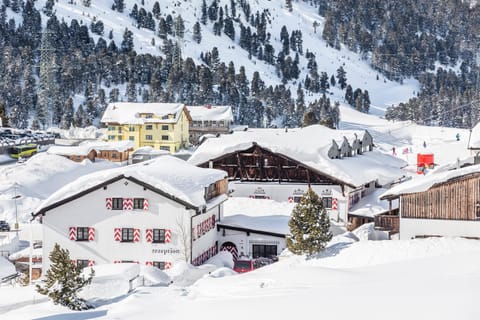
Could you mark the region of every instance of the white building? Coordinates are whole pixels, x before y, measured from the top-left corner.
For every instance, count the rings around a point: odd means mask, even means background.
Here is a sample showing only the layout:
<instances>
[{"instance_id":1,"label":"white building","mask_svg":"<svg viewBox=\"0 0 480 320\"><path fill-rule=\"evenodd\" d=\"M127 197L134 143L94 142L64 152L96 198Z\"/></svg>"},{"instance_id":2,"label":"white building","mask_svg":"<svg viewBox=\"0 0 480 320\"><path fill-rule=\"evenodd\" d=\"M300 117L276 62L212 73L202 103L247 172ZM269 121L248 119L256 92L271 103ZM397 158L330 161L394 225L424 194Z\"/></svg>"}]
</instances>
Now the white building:
<instances>
[{"instance_id":1,"label":"white building","mask_svg":"<svg viewBox=\"0 0 480 320\"><path fill-rule=\"evenodd\" d=\"M199 265L218 251L216 224L222 217L223 203L226 199L227 185L224 172L212 169L203 169L190 165L184 161L170 156L164 156L134 165L97 172L80 178L60 189L45 201L36 211L34 217L41 217L44 227L43 256L48 257L55 243L70 251L71 258L81 265L89 265L124 262L136 262L168 269L177 261L187 261ZM46 257L43 261L43 270L48 269L50 262Z\"/></svg>"},{"instance_id":2,"label":"white building","mask_svg":"<svg viewBox=\"0 0 480 320\"><path fill-rule=\"evenodd\" d=\"M226 171L229 179L229 188L232 197L245 197L271 199L281 202L297 202L310 186L322 198L331 218L346 223L348 210L361 199L380 187L391 183L405 175L401 168L407 164L401 159L373 150L373 140L368 131L334 130L318 125L303 128L286 129L253 129L209 139L198 148L188 161L200 167L220 169Z\"/></svg>"},{"instance_id":3,"label":"white building","mask_svg":"<svg viewBox=\"0 0 480 320\"><path fill-rule=\"evenodd\" d=\"M234 120L231 106L216 106L207 105L203 106L186 106L192 119L189 130L190 132L190 142L193 144L198 144L201 137L205 135L213 135L229 133L230 132L230 128Z\"/></svg>"}]
</instances>

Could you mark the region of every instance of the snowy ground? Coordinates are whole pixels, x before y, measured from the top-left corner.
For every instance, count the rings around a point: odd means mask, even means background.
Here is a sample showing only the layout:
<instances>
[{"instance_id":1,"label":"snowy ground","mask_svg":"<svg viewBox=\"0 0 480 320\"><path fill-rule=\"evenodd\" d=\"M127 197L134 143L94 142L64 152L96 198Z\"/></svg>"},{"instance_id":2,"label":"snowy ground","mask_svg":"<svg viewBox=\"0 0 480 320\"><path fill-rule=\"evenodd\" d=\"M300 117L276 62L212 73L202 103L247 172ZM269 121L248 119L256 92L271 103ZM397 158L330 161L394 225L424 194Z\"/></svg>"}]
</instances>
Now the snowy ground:
<instances>
[{"instance_id":1,"label":"snowy ground","mask_svg":"<svg viewBox=\"0 0 480 320\"><path fill-rule=\"evenodd\" d=\"M168 287L161 286L138 288L130 294L104 301L102 305L93 310L75 313L45 300L30 288L0 286L0 314L3 319L149 319L155 317L166 319L211 319L216 316L231 319L257 319L270 318L281 319L323 317L338 319L479 319L480 311L476 306L477 289L480 284L480 242L471 239L432 239L401 241L384 241L338 242L321 255L312 259L296 256L282 258L280 262L246 274L221 277L206 275L190 286L181 287L174 284ZM10 309L9 305L15 305L15 309ZM36 302L31 305L24 305L30 302Z\"/></svg>"}]
</instances>

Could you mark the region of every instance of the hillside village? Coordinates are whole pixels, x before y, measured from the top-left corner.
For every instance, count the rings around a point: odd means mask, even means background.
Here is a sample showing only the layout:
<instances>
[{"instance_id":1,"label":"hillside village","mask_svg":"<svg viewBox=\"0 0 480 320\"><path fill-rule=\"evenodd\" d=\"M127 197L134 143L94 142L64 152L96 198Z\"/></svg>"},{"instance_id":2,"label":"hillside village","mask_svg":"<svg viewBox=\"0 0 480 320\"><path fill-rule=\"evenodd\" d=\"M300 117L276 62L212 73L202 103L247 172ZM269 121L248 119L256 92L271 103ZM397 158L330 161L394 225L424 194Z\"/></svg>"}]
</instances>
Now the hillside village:
<instances>
[{"instance_id":1,"label":"hillside village","mask_svg":"<svg viewBox=\"0 0 480 320\"><path fill-rule=\"evenodd\" d=\"M312 188L321 198L330 220L335 242L349 234L355 239L393 241L439 237L479 238L477 189L479 185L477 157L466 156L478 148L475 128L469 141L456 141L454 130L441 129L440 135L450 132L452 144L464 149L462 158L455 161L437 150L435 164L415 163L416 155L408 148L397 147L402 156L395 154L382 136L396 129L390 124L381 129L382 120L368 125L366 130L346 129L334 130L318 125L301 128L254 129L245 127L232 128L229 107L203 106L193 107L169 104L135 105L135 113L123 111L132 104L110 104L104 119L106 126L103 140L90 140L75 146L53 145L22 163L6 165L5 169L18 172L30 166L52 164L64 181L33 203L30 199L21 174L9 175L8 182L2 184L2 195L10 196L14 180L13 191L21 196L13 208L11 201L0 202L4 215L12 226L9 233L2 232L2 249L15 266L2 268L4 281L9 282L17 272L26 272L36 282L50 265L48 256L56 242L69 251L72 262L83 268L133 264L175 273L185 262L193 267L209 266L212 262L232 268L234 260L281 257L285 254L289 215L308 188ZM88 164L90 173L71 175L70 167ZM190 129L202 131L203 135L195 136L196 146L190 143ZM34 230L30 239L31 251L22 244L27 238L27 229ZM397 130L407 130L409 123L397 123ZM418 143L414 148L426 153L431 150ZM179 283L192 276L184 274L174 279ZM19 230L15 230L13 217L21 222ZM434 145L439 136L431 136L428 142ZM31 172L29 178L43 170L39 168ZM45 185L50 178L45 177L38 185ZM417 166L425 166L426 170L420 172Z\"/></svg>"}]
</instances>

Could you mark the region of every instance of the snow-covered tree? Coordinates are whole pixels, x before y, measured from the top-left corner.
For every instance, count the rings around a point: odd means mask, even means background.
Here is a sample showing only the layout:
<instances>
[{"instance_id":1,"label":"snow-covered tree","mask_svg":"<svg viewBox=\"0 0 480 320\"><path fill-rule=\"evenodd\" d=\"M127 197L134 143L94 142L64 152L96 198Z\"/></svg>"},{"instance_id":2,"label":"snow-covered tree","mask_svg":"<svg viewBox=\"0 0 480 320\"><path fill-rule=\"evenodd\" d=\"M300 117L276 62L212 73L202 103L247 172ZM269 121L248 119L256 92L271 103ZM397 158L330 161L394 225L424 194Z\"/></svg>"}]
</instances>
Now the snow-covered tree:
<instances>
[{"instance_id":1,"label":"snow-covered tree","mask_svg":"<svg viewBox=\"0 0 480 320\"><path fill-rule=\"evenodd\" d=\"M79 291L88 284L90 284L94 274L93 269L88 278L83 277L81 268L71 262L68 249L63 249L56 243L49 257L51 265L47 272L42 284L36 286L38 292L51 298L55 304L59 304L67 307L73 310L84 310L92 308L86 301L78 296Z\"/></svg>"},{"instance_id":2,"label":"snow-covered tree","mask_svg":"<svg viewBox=\"0 0 480 320\"><path fill-rule=\"evenodd\" d=\"M289 222L290 234L287 238L287 248L292 252L296 254L305 254L312 255L324 249L327 242L331 240L333 234L329 231L330 223L327 212L323 205L322 201L316 193L310 187L300 201L294 208Z\"/></svg>"}]
</instances>

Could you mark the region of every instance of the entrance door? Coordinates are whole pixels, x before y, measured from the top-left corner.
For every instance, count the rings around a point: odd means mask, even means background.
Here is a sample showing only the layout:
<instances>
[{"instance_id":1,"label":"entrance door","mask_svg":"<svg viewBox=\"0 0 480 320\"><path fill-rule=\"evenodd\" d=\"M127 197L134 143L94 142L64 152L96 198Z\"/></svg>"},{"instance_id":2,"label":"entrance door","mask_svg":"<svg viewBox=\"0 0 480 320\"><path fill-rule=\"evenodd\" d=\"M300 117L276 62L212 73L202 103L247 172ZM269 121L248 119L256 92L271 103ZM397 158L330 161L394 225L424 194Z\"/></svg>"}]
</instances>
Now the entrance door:
<instances>
[{"instance_id":1,"label":"entrance door","mask_svg":"<svg viewBox=\"0 0 480 320\"><path fill-rule=\"evenodd\" d=\"M262 245L254 244L253 247L253 258L263 257L276 256L277 254L277 246L275 245Z\"/></svg>"},{"instance_id":2,"label":"entrance door","mask_svg":"<svg viewBox=\"0 0 480 320\"><path fill-rule=\"evenodd\" d=\"M223 243L220 250L223 251L229 251L232 255L234 260L237 260L238 256L238 253L237 248L235 244L231 242L226 242L224 243Z\"/></svg>"}]
</instances>

